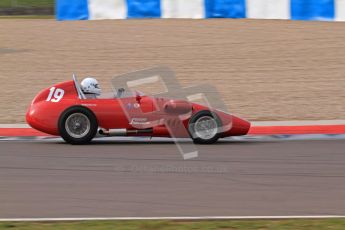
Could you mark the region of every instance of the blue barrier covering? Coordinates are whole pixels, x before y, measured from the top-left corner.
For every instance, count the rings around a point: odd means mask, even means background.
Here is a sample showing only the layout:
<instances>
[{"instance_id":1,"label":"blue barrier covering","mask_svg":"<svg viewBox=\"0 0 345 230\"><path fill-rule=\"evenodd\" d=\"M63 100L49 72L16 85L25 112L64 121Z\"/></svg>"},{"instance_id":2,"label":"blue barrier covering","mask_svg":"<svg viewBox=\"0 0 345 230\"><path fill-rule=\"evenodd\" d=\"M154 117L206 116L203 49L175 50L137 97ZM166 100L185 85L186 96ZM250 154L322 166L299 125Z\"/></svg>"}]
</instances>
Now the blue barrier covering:
<instances>
[{"instance_id":1,"label":"blue barrier covering","mask_svg":"<svg viewBox=\"0 0 345 230\"><path fill-rule=\"evenodd\" d=\"M285 19L289 18L293 20L345 20L345 0L266 0L258 2L260 0L162 0L56 0L56 18L59 20L76 20L99 19L107 19L114 18L118 19L135 18L151 18L170 17L183 18L187 15L191 18L265 18Z\"/></svg>"},{"instance_id":2,"label":"blue barrier covering","mask_svg":"<svg viewBox=\"0 0 345 230\"><path fill-rule=\"evenodd\" d=\"M58 20L82 20L89 19L88 6L88 0L56 0L56 16Z\"/></svg>"},{"instance_id":3,"label":"blue barrier covering","mask_svg":"<svg viewBox=\"0 0 345 230\"><path fill-rule=\"evenodd\" d=\"M127 5L128 13L127 18L157 18L161 17L161 13L160 0L127 0Z\"/></svg>"},{"instance_id":4,"label":"blue barrier covering","mask_svg":"<svg viewBox=\"0 0 345 230\"><path fill-rule=\"evenodd\" d=\"M334 19L335 13L335 5L334 0L291 0L291 19L296 20L330 20Z\"/></svg>"},{"instance_id":5,"label":"blue barrier covering","mask_svg":"<svg viewBox=\"0 0 345 230\"><path fill-rule=\"evenodd\" d=\"M246 14L245 0L205 0L206 19L207 18L245 18Z\"/></svg>"}]
</instances>

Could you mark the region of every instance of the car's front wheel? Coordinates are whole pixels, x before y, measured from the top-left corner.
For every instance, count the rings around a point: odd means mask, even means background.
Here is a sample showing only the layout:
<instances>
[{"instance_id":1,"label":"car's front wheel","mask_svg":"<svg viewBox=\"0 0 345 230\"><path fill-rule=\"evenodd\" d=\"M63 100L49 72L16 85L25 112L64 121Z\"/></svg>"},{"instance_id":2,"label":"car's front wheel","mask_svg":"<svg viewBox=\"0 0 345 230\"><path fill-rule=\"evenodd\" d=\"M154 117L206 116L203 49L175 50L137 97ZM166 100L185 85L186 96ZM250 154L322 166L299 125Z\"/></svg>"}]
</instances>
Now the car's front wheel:
<instances>
[{"instance_id":1,"label":"car's front wheel","mask_svg":"<svg viewBox=\"0 0 345 230\"><path fill-rule=\"evenodd\" d=\"M84 107L78 106L68 108L68 109L64 111L60 117L58 124L59 131L62 138L67 142L71 144L87 144L93 139L97 132L98 127L97 120L94 114L88 109Z\"/></svg>"},{"instance_id":2,"label":"car's front wheel","mask_svg":"<svg viewBox=\"0 0 345 230\"><path fill-rule=\"evenodd\" d=\"M188 129L192 139L193 139L194 143L201 144L211 144L216 142L219 138L219 129L221 126L221 122L217 115L209 111L201 111L192 116L192 117L189 121L189 125Z\"/></svg>"}]
</instances>

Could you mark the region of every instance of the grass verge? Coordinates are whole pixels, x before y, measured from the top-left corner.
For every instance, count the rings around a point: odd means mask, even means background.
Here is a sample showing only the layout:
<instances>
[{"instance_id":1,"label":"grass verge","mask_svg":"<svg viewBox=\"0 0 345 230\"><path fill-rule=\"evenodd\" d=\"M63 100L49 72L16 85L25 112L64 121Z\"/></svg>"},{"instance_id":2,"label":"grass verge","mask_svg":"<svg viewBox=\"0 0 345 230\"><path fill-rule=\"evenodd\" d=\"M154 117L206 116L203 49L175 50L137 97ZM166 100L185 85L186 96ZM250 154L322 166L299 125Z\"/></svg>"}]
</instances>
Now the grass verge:
<instances>
[{"instance_id":1,"label":"grass verge","mask_svg":"<svg viewBox=\"0 0 345 230\"><path fill-rule=\"evenodd\" d=\"M50 7L54 6L54 0L0 0L0 7L6 8L11 7Z\"/></svg>"},{"instance_id":2,"label":"grass verge","mask_svg":"<svg viewBox=\"0 0 345 230\"><path fill-rule=\"evenodd\" d=\"M0 16L0 19L55 19L55 16L53 15L13 15L9 16Z\"/></svg>"},{"instance_id":3,"label":"grass verge","mask_svg":"<svg viewBox=\"0 0 345 230\"><path fill-rule=\"evenodd\" d=\"M48 230L52 229L57 230L67 229L72 230L81 229L86 230L90 229L95 230L111 229L132 230L173 230L177 229L182 230L192 229L205 230L234 230L238 229L255 230L259 229L262 230L274 230L278 229L285 230L290 230L303 229L312 230L316 229L321 230L325 229L340 230L345 229L345 219L291 219L287 220L225 220L217 221L213 220L195 221L147 221L143 220L137 221L81 221L59 222L0 222L0 229L23 230Z\"/></svg>"}]
</instances>

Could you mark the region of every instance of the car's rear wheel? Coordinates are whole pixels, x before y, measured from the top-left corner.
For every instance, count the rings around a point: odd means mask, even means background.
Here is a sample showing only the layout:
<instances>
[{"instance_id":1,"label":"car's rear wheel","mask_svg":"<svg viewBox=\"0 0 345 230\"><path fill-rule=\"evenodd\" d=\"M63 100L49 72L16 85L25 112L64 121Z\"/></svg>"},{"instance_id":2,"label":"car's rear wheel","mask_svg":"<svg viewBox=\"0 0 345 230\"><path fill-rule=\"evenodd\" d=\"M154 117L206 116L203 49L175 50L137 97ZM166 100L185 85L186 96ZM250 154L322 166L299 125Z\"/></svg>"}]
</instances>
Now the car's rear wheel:
<instances>
[{"instance_id":1,"label":"car's rear wheel","mask_svg":"<svg viewBox=\"0 0 345 230\"><path fill-rule=\"evenodd\" d=\"M189 125L188 127L190 135L194 142L194 143L199 144L211 144L216 142L219 138L219 129L221 126L221 122L217 115L209 111L201 111L192 116L192 117L189 121Z\"/></svg>"},{"instance_id":2,"label":"car's rear wheel","mask_svg":"<svg viewBox=\"0 0 345 230\"><path fill-rule=\"evenodd\" d=\"M59 131L62 138L67 142L71 144L87 144L93 139L97 132L98 127L97 120L94 114L88 109L84 107L78 106L68 108L68 109L64 111L60 117L58 124Z\"/></svg>"}]
</instances>

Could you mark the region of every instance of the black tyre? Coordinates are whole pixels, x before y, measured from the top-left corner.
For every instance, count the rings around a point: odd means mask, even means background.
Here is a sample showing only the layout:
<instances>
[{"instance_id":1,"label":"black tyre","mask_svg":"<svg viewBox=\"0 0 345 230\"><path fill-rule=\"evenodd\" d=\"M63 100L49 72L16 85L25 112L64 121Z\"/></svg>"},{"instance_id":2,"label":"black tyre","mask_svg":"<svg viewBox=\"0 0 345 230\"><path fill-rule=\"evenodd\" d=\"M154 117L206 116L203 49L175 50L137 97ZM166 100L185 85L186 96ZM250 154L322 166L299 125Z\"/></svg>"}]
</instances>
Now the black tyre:
<instances>
[{"instance_id":1,"label":"black tyre","mask_svg":"<svg viewBox=\"0 0 345 230\"><path fill-rule=\"evenodd\" d=\"M98 129L98 125L97 120L93 112L86 108L81 106L75 106L67 109L62 113L60 117L58 122L58 126L59 132L62 138L67 142L71 144L87 144L93 139L96 134Z\"/></svg>"},{"instance_id":2,"label":"black tyre","mask_svg":"<svg viewBox=\"0 0 345 230\"><path fill-rule=\"evenodd\" d=\"M220 135L219 130L222 125L220 120L216 114L211 112L212 111L205 110L197 113L193 115L189 121L188 129L191 137L196 144L210 144L214 143L219 139Z\"/></svg>"}]
</instances>

